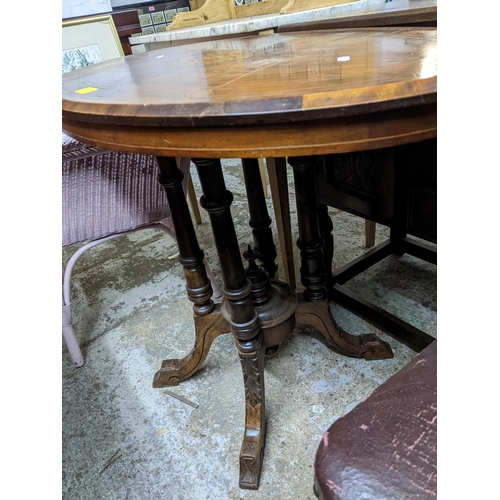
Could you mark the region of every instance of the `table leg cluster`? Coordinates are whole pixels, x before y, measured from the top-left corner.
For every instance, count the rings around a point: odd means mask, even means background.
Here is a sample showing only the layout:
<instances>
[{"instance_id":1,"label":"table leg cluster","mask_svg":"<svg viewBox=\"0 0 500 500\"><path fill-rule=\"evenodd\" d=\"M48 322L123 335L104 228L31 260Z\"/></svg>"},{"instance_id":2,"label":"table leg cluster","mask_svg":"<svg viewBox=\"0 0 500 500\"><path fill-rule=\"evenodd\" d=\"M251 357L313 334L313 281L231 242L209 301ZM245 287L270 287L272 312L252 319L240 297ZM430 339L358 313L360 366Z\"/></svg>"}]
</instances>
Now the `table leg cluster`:
<instances>
[{"instance_id":1,"label":"table leg cluster","mask_svg":"<svg viewBox=\"0 0 500 500\"><path fill-rule=\"evenodd\" d=\"M158 388L177 384L193 375L200 368L208 353L213 341L218 335L232 331L242 366L245 394L245 430L240 455L240 488L258 489L265 441L265 414L264 361L266 354L274 355L298 323L312 325L323 335L328 345L339 354L368 359L385 359L393 356L390 346L373 335L352 335L337 327L329 309L327 286L333 253L332 225L325 207L317 204L314 180L315 157L299 157L287 159L294 171L299 225L299 246L301 253L301 281L305 288L304 294L297 295L285 284L270 280L276 273L276 251L270 227L271 221L268 213L256 160L242 160L247 192L254 247L244 254L250 264L245 271L230 211L233 195L226 189L220 159L193 159L198 171L203 193L200 203L209 215L221 269L224 299L222 305L215 305L211 299L212 290L203 265L203 253L198 244L182 187L182 176L173 158L158 158L160 172L159 181L164 186L171 209L179 248L179 260L184 267L188 296L193 303L196 332L195 346L185 358L164 361L154 378L153 386ZM262 263L262 270L256 266L256 258Z\"/></svg>"}]
</instances>

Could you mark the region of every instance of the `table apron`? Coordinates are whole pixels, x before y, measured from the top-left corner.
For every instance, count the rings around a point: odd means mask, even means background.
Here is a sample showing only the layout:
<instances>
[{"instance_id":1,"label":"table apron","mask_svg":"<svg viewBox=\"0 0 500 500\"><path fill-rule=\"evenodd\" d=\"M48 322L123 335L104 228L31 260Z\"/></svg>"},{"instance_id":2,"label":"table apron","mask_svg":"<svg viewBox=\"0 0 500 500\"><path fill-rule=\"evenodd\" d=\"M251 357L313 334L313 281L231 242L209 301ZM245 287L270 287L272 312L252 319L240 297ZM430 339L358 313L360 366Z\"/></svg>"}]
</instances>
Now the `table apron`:
<instances>
[{"instance_id":1,"label":"table apron","mask_svg":"<svg viewBox=\"0 0 500 500\"><path fill-rule=\"evenodd\" d=\"M250 158L300 156L350 152L388 147L416 142L437 137L437 105L433 103L419 106L339 118L289 123L261 125L216 127L139 127L111 124L101 124L79 121L63 117L63 130L69 135L85 143L111 150L161 156L173 156L203 158Z\"/></svg>"}]
</instances>

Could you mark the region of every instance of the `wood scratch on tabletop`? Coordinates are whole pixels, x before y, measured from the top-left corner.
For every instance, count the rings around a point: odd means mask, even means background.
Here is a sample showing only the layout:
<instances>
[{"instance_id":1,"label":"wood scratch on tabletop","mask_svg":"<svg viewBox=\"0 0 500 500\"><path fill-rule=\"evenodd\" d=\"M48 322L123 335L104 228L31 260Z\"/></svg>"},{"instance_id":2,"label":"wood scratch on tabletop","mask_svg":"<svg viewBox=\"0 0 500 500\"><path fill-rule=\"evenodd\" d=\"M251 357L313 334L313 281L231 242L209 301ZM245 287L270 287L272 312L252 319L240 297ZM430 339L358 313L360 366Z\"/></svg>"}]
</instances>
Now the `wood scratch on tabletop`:
<instances>
[{"instance_id":1,"label":"wood scratch on tabletop","mask_svg":"<svg viewBox=\"0 0 500 500\"><path fill-rule=\"evenodd\" d=\"M258 68L252 71L246 73L230 80L217 86L214 86L197 93L192 94L192 97L199 97L206 94L212 94L219 89L232 84L237 81L246 77L254 73L270 68L270 67L278 65L281 61L277 61L272 63Z\"/></svg>"}]
</instances>

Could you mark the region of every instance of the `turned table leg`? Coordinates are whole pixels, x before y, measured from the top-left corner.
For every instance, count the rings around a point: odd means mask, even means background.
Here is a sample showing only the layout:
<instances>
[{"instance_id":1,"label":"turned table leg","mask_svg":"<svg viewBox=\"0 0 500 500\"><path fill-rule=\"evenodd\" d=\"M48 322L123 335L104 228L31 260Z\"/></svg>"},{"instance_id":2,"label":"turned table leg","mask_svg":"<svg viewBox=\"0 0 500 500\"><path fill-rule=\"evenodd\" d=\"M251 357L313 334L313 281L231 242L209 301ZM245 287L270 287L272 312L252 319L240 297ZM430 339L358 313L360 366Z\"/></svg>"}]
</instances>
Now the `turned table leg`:
<instances>
[{"instance_id":1,"label":"turned table leg","mask_svg":"<svg viewBox=\"0 0 500 500\"><path fill-rule=\"evenodd\" d=\"M328 212L328 206L324 204L318 203L318 220L320 233L323 244L322 243L323 261L327 278L327 289L332 277L332 266L334 251L333 228L333 224Z\"/></svg>"},{"instance_id":2,"label":"turned table leg","mask_svg":"<svg viewBox=\"0 0 500 500\"><path fill-rule=\"evenodd\" d=\"M257 159L242 159L242 163L250 217L249 224L252 230L254 245L254 252L271 279L274 279L278 267L275 261L277 254L271 229L271 219L268 213L266 201L260 174L260 167Z\"/></svg>"},{"instance_id":3,"label":"turned table leg","mask_svg":"<svg viewBox=\"0 0 500 500\"><path fill-rule=\"evenodd\" d=\"M207 355L214 339L221 334L230 332L229 326L221 314L219 305L216 306L212 300L212 288L203 262L204 254L199 246L182 185L183 175L177 166L175 158L165 157L158 157L159 173L158 177L160 184L164 187L169 204L179 252L179 262L183 265L188 297L193 303L194 317L196 333L195 344L190 353L182 359L171 359L163 361L161 368L154 376L153 387L157 388L176 385L181 381L187 379L199 370Z\"/></svg>"},{"instance_id":4,"label":"turned table leg","mask_svg":"<svg viewBox=\"0 0 500 500\"><path fill-rule=\"evenodd\" d=\"M251 295L251 284L246 276L230 211L233 195L226 189L220 160L192 159L197 168L203 193L199 204L208 212L221 267L223 282L222 292L225 298L230 317L230 324L242 366L245 391L245 432L240 454L240 487L247 489L258 489L265 441L264 351L264 344L258 316L253 305Z\"/></svg>"},{"instance_id":5,"label":"turned table leg","mask_svg":"<svg viewBox=\"0 0 500 500\"><path fill-rule=\"evenodd\" d=\"M293 169L294 174L299 232L298 246L300 250L301 262L301 281L305 288L304 294L300 297L295 313L296 322L300 324L308 324L314 326L324 337L328 345L338 353L352 357L361 357L367 359L378 359L393 358L393 353L388 343L382 341L374 334L351 335L340 328L336 323L329 309L327 287L328 275L323 252L324 247L330 255L327 255L327 263L333 254L332 243L330 236L332 226L326 220L324 207L319 207L316 199L315 172L316 156L287 158L289 163ZM323 238L327 238L326 245Z\"/></svg>"}]
</instances>

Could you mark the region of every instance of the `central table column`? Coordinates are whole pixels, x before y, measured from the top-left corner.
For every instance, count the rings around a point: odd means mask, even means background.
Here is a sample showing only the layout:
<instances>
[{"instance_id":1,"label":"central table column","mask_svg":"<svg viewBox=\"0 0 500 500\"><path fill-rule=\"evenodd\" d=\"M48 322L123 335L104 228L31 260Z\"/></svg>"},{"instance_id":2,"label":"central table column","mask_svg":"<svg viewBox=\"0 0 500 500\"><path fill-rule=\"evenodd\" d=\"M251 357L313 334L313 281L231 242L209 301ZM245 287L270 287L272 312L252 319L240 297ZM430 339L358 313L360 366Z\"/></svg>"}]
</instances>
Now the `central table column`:
<instances>
[{"instance_id":1,"label":"central table column","mask_svg":"<svg viewBox=\"0 0 500 500\"><path fill-rule=\"evenodd\" d=\"M199 203L209 214L216 247L220 262L223 281L222 293L227 301L230 317L231 332L234 336L243 370L245 393L245 433L240 455L240 487L247 489L258 489L265 439L264 350L263 338L258 316L253 306L251 295L251 283L247 278L241 256L230 210L233 195L226 189L220 159L192 159L197 168L203 193Z\"/></svg>"}]
</instances>

